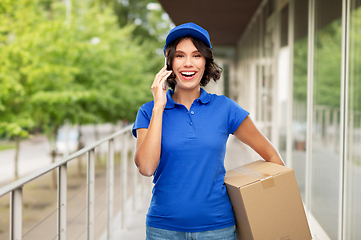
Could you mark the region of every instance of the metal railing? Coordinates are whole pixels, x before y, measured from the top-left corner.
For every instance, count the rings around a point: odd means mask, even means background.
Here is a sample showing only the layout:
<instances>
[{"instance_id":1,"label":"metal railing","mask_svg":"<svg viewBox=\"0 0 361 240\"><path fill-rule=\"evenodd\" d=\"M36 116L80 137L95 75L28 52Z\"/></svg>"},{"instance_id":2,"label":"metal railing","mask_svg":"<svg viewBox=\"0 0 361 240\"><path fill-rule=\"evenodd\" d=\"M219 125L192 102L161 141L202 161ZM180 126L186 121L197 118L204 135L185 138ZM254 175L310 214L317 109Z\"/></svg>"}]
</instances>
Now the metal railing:
<instances>
[{"instance_id":1,"label":"metal railing","mask_svg":"<svg viewBox=\"0 0 361 240\"><path fill-rule=\"evenodd\" d=\"M0 197L10 193L10 209L9 240L21 240L23 236L22 234L23 214L23 186L32 181L47 173L57 169L58 173L57 178L57 232L55 239L63 240L67 238L67 167L68 163L86 153L87 159L86 188L86 239L90 240L94 240L94 211L95 191L94 187L95 179L95 148L106 142L108 143L108 149L106 169L106 197L107 221L106 225L107 239L112 239L113 227L114 193L114 157L115 153L114 138L122 136L121 153L121 175L122 181L121 214L121 224L118 228L125 229L125 214L128 186L127 182L128 176L128 152L131 151L133 157L135 144L129 145L131 126L127 126L121 130L111 135L60 160L53 163L46 167L3 187L0 190ZM133 174L133 189L136 187L136 179L139 174L135 167L135 170L130 173ZM133 190L132 192L133 198L137 197ZM135 200L133 200L133 206L135 206Z\"/></svg>"}]
</instances>

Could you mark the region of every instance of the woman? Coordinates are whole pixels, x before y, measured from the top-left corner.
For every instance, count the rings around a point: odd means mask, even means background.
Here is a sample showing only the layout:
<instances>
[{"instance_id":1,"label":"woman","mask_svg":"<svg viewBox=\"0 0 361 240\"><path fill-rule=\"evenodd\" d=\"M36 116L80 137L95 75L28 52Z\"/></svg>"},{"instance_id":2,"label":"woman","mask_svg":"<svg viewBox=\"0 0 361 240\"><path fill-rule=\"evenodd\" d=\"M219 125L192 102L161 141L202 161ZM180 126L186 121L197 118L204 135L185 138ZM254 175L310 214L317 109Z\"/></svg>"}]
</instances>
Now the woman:
<instances>
[{"instance_id":1,"label":"woman","mask_svg":"<svg viewBox=\"0 0 361 240\"><path fill-rule=\"evenodd\" d=\"M224 183L225 170L224 163L226 144L229 134L234 134L237 138L251 147L262 157L267 161L283 164L281 157L269 141L257 129L246 111L232 100L226 97L207 93L201 86L205 86L212 78L216 82L220 77L221 69L214 61L212 48L208 32L194 23L187 23L173 28L167 37L164 51L166 56L168 69L164 66L156 75L151 88L154 97L154 101L144 104L139 110L132 132L137 139L137 148L135 156L135 162L141 174L154 177L153 195L147 216L146 224L147 240L160 239L213 239L236 240L234 213ZM167 91L164 85L167 81L171 90Z\"/></svg>"}]
</instances>

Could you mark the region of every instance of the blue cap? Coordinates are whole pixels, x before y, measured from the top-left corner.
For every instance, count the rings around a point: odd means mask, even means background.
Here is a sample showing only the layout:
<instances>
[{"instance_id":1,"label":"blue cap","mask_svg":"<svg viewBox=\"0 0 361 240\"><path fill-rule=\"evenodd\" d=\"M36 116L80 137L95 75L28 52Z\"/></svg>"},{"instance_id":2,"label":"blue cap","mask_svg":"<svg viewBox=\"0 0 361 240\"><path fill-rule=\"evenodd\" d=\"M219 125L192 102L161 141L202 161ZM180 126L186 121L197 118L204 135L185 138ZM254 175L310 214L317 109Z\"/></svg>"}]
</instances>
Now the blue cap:
<instances>
[{"instance_id":1,"label":"blue cap","mask_svg":"<svg viewBox=\"0 0 361 240\"><path fill-rule=\"evenodd\" d=\"M204 42L207 46L213 50L211 44L209 35L207 31L195 23L190 22L177 26L170 31L166 39L166 41L164 49L164 53L169 43L170 43L174 40L180 37L191 36L195 38L197 38Z\"/></svg>"}]
</instances>

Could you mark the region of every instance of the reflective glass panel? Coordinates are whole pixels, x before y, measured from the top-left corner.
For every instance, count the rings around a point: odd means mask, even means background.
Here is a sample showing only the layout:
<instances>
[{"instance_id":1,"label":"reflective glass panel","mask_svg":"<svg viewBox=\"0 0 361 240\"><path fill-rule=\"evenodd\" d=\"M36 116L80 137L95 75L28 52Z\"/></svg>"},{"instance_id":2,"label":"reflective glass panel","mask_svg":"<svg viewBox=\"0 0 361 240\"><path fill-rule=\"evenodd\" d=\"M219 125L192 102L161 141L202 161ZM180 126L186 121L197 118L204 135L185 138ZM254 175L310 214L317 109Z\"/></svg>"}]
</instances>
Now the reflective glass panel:
<instances>
[{"instance_id":1,"label":"reflective glass panel","mask_svg":"<svg viewBox=\"0 0 361 240\"><path fill-rule=\"evenodd\" d=\"M312 141L311 176L311 213L328 236L332 239L337 239L338 232L339 210L340 144L339 140L340 122L341 62L342 38L342 0L316 0L315 6L314 76L313 89L313 118Z\"/></svg>"},{"instance_id":2,"label":"reflective glass panel","mask_svg":"<svg viewBox=\"0 0 361 240\"><path fill-rule=\"evenodd\" d=\"M278 114L277 118L278 126L278 142L277 148L282 157L285 162L286 160L286 153L287 123L287 119L288 111L287 104L289 100L289 72L289 68L285 67L289 65L289 55L290 57L288 42L288 30L289 26L288 22L289 16L289 6L287 3L282 9L280 13L280 48L278 54L278 67L277 76L278 74L277 89L278 93L276 98L278 106Z\"/></svg>"},{"instance_id":3,"label":"reflective glass panel","mask_svg":"<svg viewBox=\"0 0 361 240\"><path fill-rule=\"evenodd\" d=\"M345 234L345 239L361 239L361 232L360 228L361 216L361 163L361 101L360 93L361 89L361 37L360 33L361 27L361 0L353 0L351 6L349 40L350 45L349 60L349 73L348 108L346 137L347 141L346 150L346 186L346 191Z\"/></svg>"},{"instance_id":4,"label":"reflective glass panel","mask_svg":"<svg viewBox=\"0 0 361 240\"><path fill-rule=\"evenodd\" d=\"M308 46L308 4L305 4L305 0L294 0L294 29L293 68L293 102L292 125L292 168L294 168L301 195L305 202L306 157L306 141L307 119L307 80Z\"/></svg>"}]
</instances>

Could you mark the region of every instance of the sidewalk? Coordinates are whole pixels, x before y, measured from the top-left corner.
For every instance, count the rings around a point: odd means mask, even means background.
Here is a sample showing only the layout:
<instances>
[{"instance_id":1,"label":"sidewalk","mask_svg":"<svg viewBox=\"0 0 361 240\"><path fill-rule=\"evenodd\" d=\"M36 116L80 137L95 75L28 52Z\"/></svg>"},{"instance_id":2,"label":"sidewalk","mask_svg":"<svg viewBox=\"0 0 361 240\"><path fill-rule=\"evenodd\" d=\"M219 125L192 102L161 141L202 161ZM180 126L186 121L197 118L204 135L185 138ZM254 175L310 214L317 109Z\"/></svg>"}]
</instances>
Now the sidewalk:
<instances>
[{"instance_id":1,"label":"sidewalk","mask_svg":"<svg viewBox=\"0 0 361 240\"><path fill-rule=\"evenodd\" d=\"M19 178L23 177L37 170L47 166L51 163L50 149L49 144L45 136L41 135L37 135L30 139L22 140L20 143L20 149L18 163L18 170ZM0 187L14 181L14 177L15 165L14 161L15 157L15 149L9 149L0 151Z\"/></svg>"},{"instance_id":2,"label":"sidewalk","mask_svg":"<svg viewBox=\"0 0 361 240\"><path fill-rule=\"evenodd\" d=\"M145 226L145 222L146 216L148 209L151 196L151 188L145 190L143 199L138 199L138 202L136 203L137 211L133 212L132 210L131 203L128 199L126 206L127 211L125 214L125 218L126 220L125 225L125 229L121 229L121 213L119 213L115 216L114 221L113 230L114 228L112 239L137 240L144 240L146 235ZM106 233L105 232L99 240L106 240ZM140 191L139 194L143 194Z\"/></svg>"}]
</instances>

